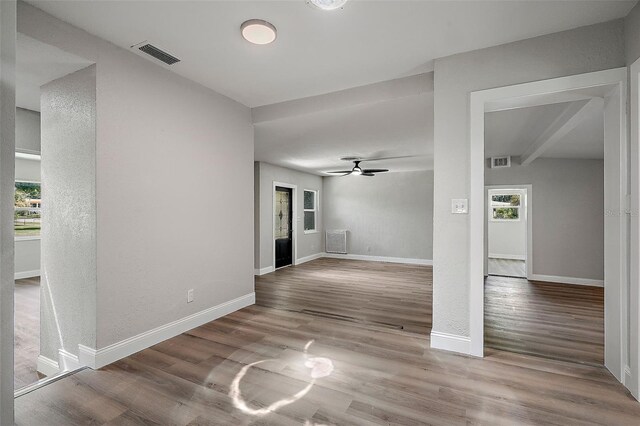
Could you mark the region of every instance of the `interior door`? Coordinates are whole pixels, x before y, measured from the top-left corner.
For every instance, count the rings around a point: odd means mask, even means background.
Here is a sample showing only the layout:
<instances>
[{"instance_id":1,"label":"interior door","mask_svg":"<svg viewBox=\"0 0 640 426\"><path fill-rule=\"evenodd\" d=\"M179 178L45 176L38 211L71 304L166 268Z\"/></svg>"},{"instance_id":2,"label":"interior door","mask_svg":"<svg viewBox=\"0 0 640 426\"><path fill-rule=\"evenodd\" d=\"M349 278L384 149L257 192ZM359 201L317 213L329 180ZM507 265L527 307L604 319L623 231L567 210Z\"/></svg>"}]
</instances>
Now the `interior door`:
<instances>
[{"instance_id":1,"label":"interior door","mask_svg":"<svg viewBox=\"0 0 640 426\"><path fill-rule=\"evenodd\" d=\"M292 264L293 250L293 213L292 188L276 187L275 200L275 228L274 232L275 240L275 267L278 268Z\"/></svg>"}]
</instances>

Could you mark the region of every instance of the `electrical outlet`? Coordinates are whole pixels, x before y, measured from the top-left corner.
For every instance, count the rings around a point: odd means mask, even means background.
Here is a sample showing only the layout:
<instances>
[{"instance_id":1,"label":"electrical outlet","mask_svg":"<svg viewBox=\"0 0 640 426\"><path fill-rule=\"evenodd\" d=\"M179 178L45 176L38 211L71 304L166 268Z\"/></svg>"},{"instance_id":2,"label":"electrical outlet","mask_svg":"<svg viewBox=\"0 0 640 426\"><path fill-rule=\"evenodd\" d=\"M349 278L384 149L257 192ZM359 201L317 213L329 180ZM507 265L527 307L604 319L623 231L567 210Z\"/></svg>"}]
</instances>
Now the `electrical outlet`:
<instances>
[{"instance_id":1,"label":"electrical outlet","mask_svg":"<svg viewBox=\"0 0 640 426\"><path fill-rule=\"evenodd\" d=\"M187 303L190 303L194 301L194 289L189 289L187 293Z\"/></svg>"},{"instance_id":2,"label":"electrical outlet","mask_svg":"<svg viewBox=\"0 0 640 426\"><path fill-rule=\"evenodd\" d=\"M468 214L468 199L452 199L452 214Z\"/></svg>"}]
</instances>

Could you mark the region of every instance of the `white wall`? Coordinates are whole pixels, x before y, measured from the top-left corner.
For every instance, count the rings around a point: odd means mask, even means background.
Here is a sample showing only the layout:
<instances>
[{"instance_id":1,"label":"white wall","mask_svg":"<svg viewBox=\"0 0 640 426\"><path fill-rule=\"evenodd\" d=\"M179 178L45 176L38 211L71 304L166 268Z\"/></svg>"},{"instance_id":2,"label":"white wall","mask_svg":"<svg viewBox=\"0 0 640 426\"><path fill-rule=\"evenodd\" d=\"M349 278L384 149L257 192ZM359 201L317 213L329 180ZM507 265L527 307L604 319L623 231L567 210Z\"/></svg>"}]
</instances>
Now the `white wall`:
<instances>
[{"instance_id":1,"label":"white wall","mask_svg":"<svg viewBox=\"0 0 640 426\"><path fill-rule=\"evenodd\" d=\"M625 33L625 50L627 65L630 65L640 57L640 3L637 3L625 19L624 27Z\"/></svg>"},{"instance_id":2,"label":"white wall","mask_svg":"<svg viewBox=\"0 0 640 426\"><path fill-rule=\"evenodd\" d=\"M13 378L14 344L14 308L13 304L14 282L14 261L13 257L14 237L13 220L14 200L13 193L14 189L15 117L15 70L16 2L0 2L0 425L14 425L14 382Z\"/></svg>"},{"instance_id":3,"label":"white wall","mask_svg":"<svg viewBox=\"0 0 640 426\"><path fill-rule=\"evenodd\" d=\"M469 198L470 190L469 93L473 91L618 67L625 65L623 30L622 20L610 22L507 44L435 60L434 121L435 149L434 252L434 279L433 328L434 332L465 336L469 336L469 215L451 215L451 198ZM470 210L484 206L469 206Z\"/></svg>"},{"instance_id":4,"label":"white wall","mask_svg":"<svg viewBox=\"0 0 640 426\"><path fill-rule=\"evenodd\" d=\"M40 154L40 113L24 109L16 108L16 151ZM40 276L40 260L41 250L39 237L25 237L15 240L15 279ZM41 166L40 161L30 159L16 158L15 163L15 177L16 181L30 181L41 182Z\"/></svg>"},{"instance_id":5,"label":"white wall","mask_svg":"<svg viewBox=\"0 0 640 426\"><path fill-rule=\"evenodd\" d=\"M96 175L95 161L96 145L96 74L95 65L48 83L41 88L42 130L42 241L41 315L40 355L57 362L59 348L73 354L78 354L78 343L94 348L96 339L96 203L95 195Z\"/></svg>"},{"instance_id":6,"label":"white wall","mask_svg":"<svg viewBox=\"0 0 640 426\"><path fill-rule=\"evenodd\" d=\"M16 107L16 151L40 154L40 113L38 112Z\"/></svg>"},{"instance_id":7,"label":"white wall","mask_svg":"<svg viewBox=\"0 0 640 426\"><path fill-rule=\"evenodd\" d=\"M324 213L325 229L348 229L348 254L428 260L432 260L433 208L433 171L411 172L383 173L372 177L349 176L343 177L324 177Z\"/></svg>"},{"instance_id":8,"label":"white wall","mask_svg":"<svg viewBox=\"0 0 640 426\"><path fill-rule=\"evenodd\" d=\"M26 35L92 61L96 62L96 169L97 239L96 348L99 349L241 297L253 295L253 133L250 109L213 91L174 74L151 62L60 21L25 3L19 3L18 28ZM186 295L189 289L195 289L195 302L187 304Z\"/></svg>"},{"instance_id":9,"label":"white wall","mask_svg":"<svg viewBox=\"0 0 640 426\"><path fill-rule=\"evenodd\" d=\"M516 164L507 169L485 169L485 185L532 184L532 193L529 200L532 204L533 254L533 274L540 275L598 280L604 280L604 165L602 160L581 160L541 158L526 166Z\"/></svg>"},{"instance_id":10,"label":"white wall","mask_svg":"<svg viewBox=\"0 0 640 426\"><path fill-rule=\"evenodd\" d=\"M259 248L259 255L255 260L255 269L263 269L273 267L273 253L274 249L273 230L273 182L287 183L293 185L297 185L296 206L297 206L296 231L295 239L297 244L296 253L296 260L324 252L323 237L323 218L324 204L323 177L272 165L264 162L258 162L256 168L256 177L259 187L259 230L255 236L255 243ZM303 189L319 191L319 208L316 226L318 233L304 233L303 212Z\"/></svg>"},{"instance_id":11,"label":"white wall","mask_svg":"<svg viewBox=\"0 0 640 426\"><path fill-rule=\"evenodd\" d=\"M625 384L637 399L640 395L639 387L640 365L640 330L640 317L638 312L640 304L640 274L639 270L640 256L639 252L640 240L640 184L639 180L640 154L638 138L638 125L639 119L637 110L638 90L637 86L638 76L637 66L630 69L629 104L634 106L629 111L631 119L629 119L631 140L630 148L631 168L631 201L630 254L631 258L630 265L630 286L627 291L630 296L630 303L629 308L630 314L627 320L630 332L629 355L630 374ZM640 57L640 3L636 5L625 19L626 64L631 67Z\"/></svg>"},{"instance_id":12,"label":"white wall","mask_svg":"<svg viewBox=\"0 0 640 426\"><path fill-rule=\"evenodd\" d=\"M522 190L509 191L521 195L521 214L519 220L507 221L494 221L489 214L486 216L488 221L488 256L495 258L519 259L525 260L526 254L526 235L527 231L526 212L524 203L526 191ZM489 190L489 198L492 194L504 192ZM486 201L490 203L490 198ZM510 184L513 182L504 182Z\"/></svg>"}]
</instances>

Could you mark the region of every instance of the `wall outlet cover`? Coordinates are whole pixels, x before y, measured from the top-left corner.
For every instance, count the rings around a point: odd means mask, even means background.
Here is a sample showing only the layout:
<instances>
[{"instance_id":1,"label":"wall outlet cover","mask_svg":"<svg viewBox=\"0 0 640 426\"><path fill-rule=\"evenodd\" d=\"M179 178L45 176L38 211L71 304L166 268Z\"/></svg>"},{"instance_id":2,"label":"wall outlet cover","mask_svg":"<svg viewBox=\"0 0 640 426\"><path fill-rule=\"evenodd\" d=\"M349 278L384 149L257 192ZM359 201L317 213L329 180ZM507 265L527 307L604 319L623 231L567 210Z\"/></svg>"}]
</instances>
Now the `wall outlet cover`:
<instances>
[{"instance_id":1,"label":"wall outlet cover","mask_svg":"<svg viewBox=\"0 0 640 426\"><path fill-rule=\"evenodd\" d=\"M452 199L452 214L468 214L468 199Z\"/></svg>"}]
</instances>

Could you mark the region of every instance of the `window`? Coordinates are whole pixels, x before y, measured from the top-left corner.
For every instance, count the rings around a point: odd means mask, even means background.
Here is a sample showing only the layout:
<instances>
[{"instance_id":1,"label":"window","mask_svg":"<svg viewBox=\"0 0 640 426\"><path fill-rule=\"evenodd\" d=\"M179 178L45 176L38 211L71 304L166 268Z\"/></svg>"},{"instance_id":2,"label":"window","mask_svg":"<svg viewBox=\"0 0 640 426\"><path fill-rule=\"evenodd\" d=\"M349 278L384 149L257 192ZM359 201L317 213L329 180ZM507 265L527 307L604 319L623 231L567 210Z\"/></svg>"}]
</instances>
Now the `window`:
<instances>
[{"instance_id":1,"label":"window","mask_svg":"<svg viewBox=\"0 0 640 426\"><path fill-rule=\"evenodd\" d=\"M316 226L317 206L317 191L313 190L304 190L304 229L305 233L317 232Z\"/></svg>"},{"instance_id":2,"label":"window","mask_svg":"<svg viewBox=\"0 0 640 426\"><path fill-rule=\"evenodd\" d=\"M506 193L502 194L491 194L490 198L491 208L491 219L495 221L516 221L520 220L521 195L516 193L511 193L509 194Z\"/></svg>"},{"instance_id":3,"label":"window","mask_svg":"<svg viewBox=\"0 0 640 426\"><path fill-rule=\"evenodd\" d=\"M34 182L15 182L14 209L14 229L16 237L29 237L40 236L41 222L41 188L40 183Z\"/></svg>"}]
</instances>

